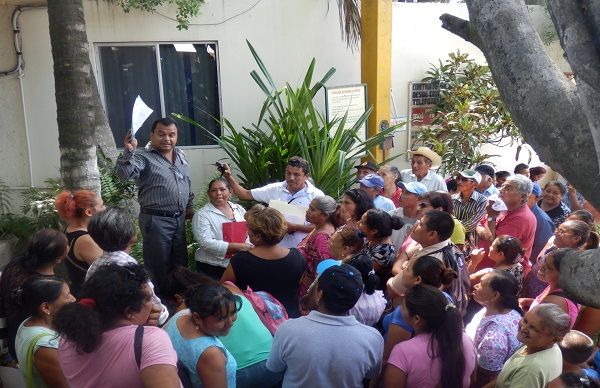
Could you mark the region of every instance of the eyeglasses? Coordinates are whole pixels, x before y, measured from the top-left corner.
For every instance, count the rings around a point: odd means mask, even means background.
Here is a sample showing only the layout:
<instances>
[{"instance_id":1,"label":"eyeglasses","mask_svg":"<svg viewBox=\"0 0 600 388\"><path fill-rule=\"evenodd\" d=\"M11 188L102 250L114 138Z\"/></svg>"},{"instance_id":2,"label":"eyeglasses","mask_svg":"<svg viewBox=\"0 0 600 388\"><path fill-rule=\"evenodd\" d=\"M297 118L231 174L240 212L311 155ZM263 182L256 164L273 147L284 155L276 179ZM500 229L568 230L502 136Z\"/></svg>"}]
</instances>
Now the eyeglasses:
<instances>
[{"instance_id":1,"label":"eyeglasses","mask_svg":"<svg viewBox=\"0 0 600 388\"><path fill-rule=\"evenodd\" d=\"M571 235L573 234L569 231L565 231L564 229L561 229L557 228L554 232L554 234L559 235Z\"/></svg>"}]
</instances>

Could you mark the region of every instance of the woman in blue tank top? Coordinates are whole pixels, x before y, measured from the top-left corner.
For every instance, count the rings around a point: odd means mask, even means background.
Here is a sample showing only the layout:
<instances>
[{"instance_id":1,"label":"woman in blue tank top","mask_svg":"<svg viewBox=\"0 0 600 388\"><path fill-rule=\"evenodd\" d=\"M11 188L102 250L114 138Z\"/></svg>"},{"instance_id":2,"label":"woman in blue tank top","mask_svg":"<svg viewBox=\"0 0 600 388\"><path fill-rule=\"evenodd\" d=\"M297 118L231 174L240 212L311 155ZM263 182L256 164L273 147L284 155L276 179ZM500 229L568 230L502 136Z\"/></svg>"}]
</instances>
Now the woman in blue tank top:
<instances>
[{"instance_id":1,"label":"woman in blue tank top","mask_svg":"<svg viewBox=\"0 0 600 388\"><path fill-rule=\"evenodd\" d=\"M186 293L185 301L192 314L180 316L166 328L180 361L184 366L194 387L236 387L236 362L234 358L217 337L227 335L237 317L237 313L241 307L241 297L232 293L226 288L219 284L202 284L190 287Z\"/></svg>"}]
</instances>

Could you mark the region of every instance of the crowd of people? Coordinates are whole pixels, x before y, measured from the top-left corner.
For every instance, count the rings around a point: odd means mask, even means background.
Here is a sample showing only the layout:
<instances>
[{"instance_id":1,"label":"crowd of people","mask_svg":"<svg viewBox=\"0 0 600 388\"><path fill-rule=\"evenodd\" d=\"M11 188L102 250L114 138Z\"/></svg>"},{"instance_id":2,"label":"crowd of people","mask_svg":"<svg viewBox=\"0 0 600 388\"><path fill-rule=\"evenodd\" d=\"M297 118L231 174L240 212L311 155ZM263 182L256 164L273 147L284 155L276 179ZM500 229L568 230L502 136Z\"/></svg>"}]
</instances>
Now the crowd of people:
<instances>
[{"instance_id":1,"label":"crowd of people","mask_svg":"<svg viewBox=\"0 0 600 388\"><path fill-rule=\"evenodd\" d=\"M283 181L258 188L242 188L227 165L221 167L222 176L208 183L206 205L194 212L189 166L183 152L176 147L178 127L167 118L154 122L149 144L141 150L129 135L115 170L124 179L135 179L139 190L140 229L143 240L143 264L129 255L138 235L128 210L105 206L101 198L90 190L64 191L56 197L56 210L66 225L64 232L44 228L33 235L24 254L8 263L0 278L0 315L8 321L5 339L29 387L443 387L585 387L598 385L597 343L600 332L600 310L578 304L560 287L560 270L574 250L599 249L594 217L583 208L575 189L556 180L539 186L546 169L517 164L513 175L487 164L461 171L446 179L435 172L442 158L426 146L410 151L411 170L365 162L356 166L355 186L336 199L325 195L310 181L308 162L297 155L289 158ZM197 245L195 268L186 268L184 224L190 218ZM286 206L305 211L304 220L286 214ZM232 196L257 203L247 209L232 201ZM55 267L64 262L68 279L56 276Z\"/></svg>"}]
</instances>

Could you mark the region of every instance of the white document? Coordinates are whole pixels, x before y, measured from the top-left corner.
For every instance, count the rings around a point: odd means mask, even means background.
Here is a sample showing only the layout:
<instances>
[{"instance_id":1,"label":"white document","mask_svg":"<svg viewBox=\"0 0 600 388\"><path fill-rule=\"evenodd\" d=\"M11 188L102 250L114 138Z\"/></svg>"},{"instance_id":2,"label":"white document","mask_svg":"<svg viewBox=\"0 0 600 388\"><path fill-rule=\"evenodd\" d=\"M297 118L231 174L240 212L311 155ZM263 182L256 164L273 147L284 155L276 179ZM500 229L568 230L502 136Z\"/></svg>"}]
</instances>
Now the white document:
<instances>
[{"instance_id":1,"label":"white document","mask_svg":"<svg viewBox=\"0 0 600 388\"><path fill-rule=\"evenodd\" d=\"M134 139L136 133L143 124L148 117L152 114L153 110L146 105L143 101L138 94L135 101L132 112L132 116L131 133Z\"/></svg>"},{"instance_id":2,"label":"white document","mask_svg":"<svg viewBox=\"0 0 600 388\"><path fill-rule=\"evenodd\" d=\"M269 203L269 207L277 210L281 212L286 220L287 221L293 223L300 224L304 224L306 220L306 214L307 208L302 206L287 203L287 202L279 200L271 200Z\"/></svg>"}]
</instances>

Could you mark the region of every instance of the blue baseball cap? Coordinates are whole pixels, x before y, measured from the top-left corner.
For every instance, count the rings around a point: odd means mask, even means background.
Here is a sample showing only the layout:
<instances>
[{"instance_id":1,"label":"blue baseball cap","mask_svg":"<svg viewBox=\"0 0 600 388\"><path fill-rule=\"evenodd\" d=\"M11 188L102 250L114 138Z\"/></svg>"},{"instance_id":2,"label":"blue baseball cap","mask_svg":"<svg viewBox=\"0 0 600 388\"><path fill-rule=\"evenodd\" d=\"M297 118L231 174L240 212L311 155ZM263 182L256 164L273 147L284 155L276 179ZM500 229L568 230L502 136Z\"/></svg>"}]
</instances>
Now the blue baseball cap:
<instances>
[{"instance_id":1,"label":"blue baseball cap","mask_svg":"<svg viewBox=\"0 0 600 388\"><path fill-rule=\"evenodd\" d=\"M375 187L379 188L383 188L384 184L383 178L378 175L374 174L368 174L362 179L358 181L361 184L367 187L371 188Z\"/></svg>"},{"instance_id":2,"label":"blue baseball cap","mask_svg":"<svg viewBox=\"0 0 600 388\"><path fill-rule=\"evenodd\" d=\"M406 183L402 182L398 182L398 187L402 188L403 190L421 197L428 191L425 185L419 182L410 182Z\"/></svg>"},{"instance_id":3,"label":"blue baseball cap","mask_svg":"<svg viewBox=\"0 0 600 388\"><path fill-rule=\"evenodd\" d=\"M318 263L316 270L319 277L324 271L333 266L337 266L341 265L341 261L336 260L332 259L326 259Z\"/></svg>"},{"instance_id":4,"label":"blue baseball cap","mask_svg":"<svg viewBox=\"0 0 600 388\"><path fill-rule=\"evenodd\" d=\"M532 189L532 194L539 198L542 194L542 190L538 183L537 185L534 181Z\"/></svg>"}]
</instances>

